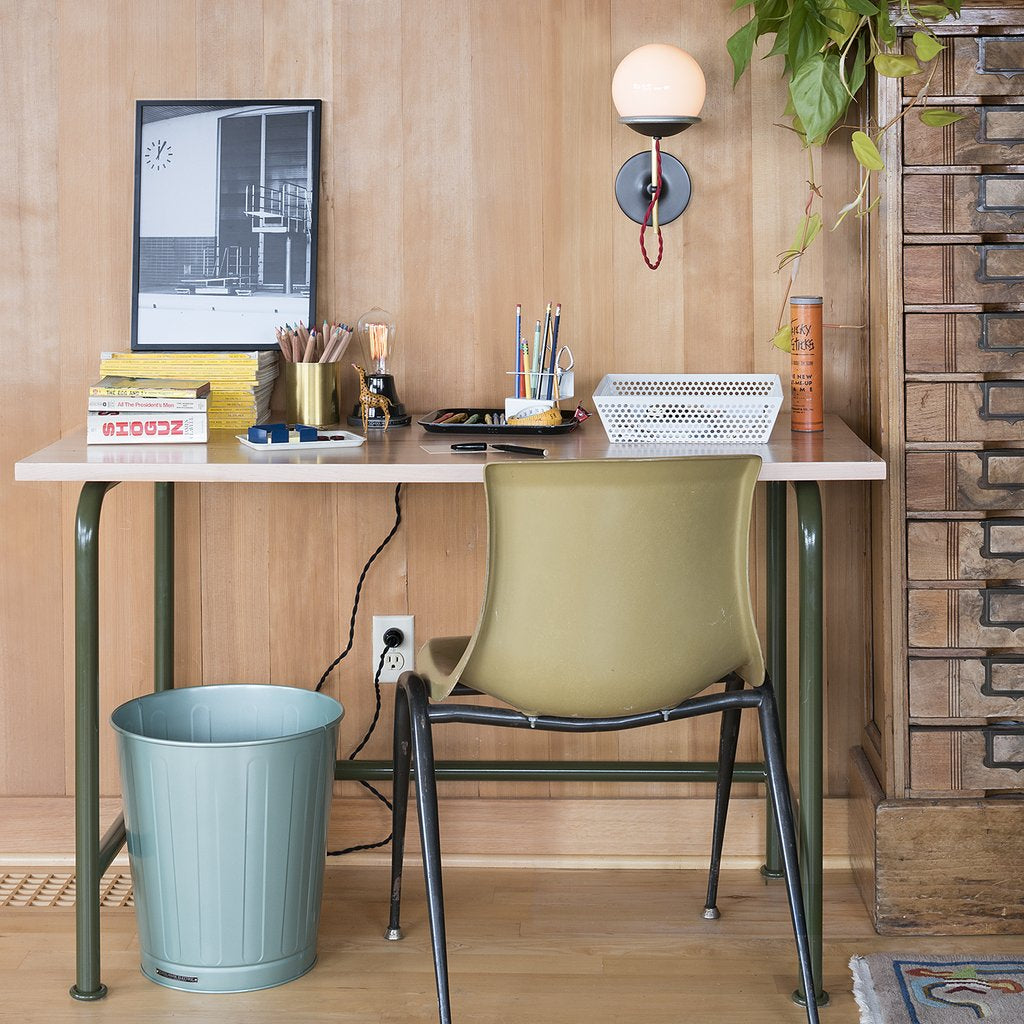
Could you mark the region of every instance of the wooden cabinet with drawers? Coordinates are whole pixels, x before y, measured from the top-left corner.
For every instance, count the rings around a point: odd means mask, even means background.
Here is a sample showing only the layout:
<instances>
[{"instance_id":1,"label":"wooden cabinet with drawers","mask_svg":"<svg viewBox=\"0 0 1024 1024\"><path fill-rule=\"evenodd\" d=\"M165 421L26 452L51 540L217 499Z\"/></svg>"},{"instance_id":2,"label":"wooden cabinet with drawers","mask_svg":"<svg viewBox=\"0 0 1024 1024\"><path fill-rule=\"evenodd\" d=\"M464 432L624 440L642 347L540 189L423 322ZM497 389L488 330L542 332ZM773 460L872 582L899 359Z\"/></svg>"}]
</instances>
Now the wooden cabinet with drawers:
<instances>
[{"instance_id":1,"label":"wooden cabinet with drawers","mask_svg":"<svg viewBox=\"0 0 1024 1024\"><path fill-rule=\"evenodd\" d=\"M881 215L869 222L873 436L889 465L889 478L873 497L875 673L861 748L853 753L851 846L856 877L878 931L890 934L1024 933L1024 883L1015 867L1024 857L1024 0L994 5L964 1L962 16L934 26L944 47L936 59L927 96L919 96L926 75L874 81L870 123L896 126L882 136ZM922 104L957 111L963 119L942 128L928 127L918 118ZM889 6L908 53L916 27L896 3Z\"/></svg>"},{"instance_id":2,"label":"wooden cabinet with drawers","mask_svg":"<svg viewBox=\"0 0 1024 1024\"><path fill-rule=\"evenodd\" d=\"M1001 10L975 5L939 28L944 45L928 95L919 97L923 76L878 82L878 123L906 112L886 151L885 318L888 359L879 434L887 439L892 479L887 493L890 565L881 589L893 608L888 656L891 690L887 717L889 749L871 758L891 799L1024 792L1024 470L1024 6ZM941 129L925 125L918 116L921 103L961 113L962 119Z\"/></svg>"}]
</instances>

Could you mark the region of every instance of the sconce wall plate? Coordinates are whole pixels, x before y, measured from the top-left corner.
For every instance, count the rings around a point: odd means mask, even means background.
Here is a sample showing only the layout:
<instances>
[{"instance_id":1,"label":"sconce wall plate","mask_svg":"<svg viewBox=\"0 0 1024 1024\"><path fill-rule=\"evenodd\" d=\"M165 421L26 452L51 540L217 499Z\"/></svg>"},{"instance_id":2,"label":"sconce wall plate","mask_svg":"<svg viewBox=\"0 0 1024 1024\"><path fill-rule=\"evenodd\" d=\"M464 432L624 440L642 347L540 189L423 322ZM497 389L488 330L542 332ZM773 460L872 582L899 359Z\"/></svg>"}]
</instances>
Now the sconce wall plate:
<instances>
[{"instance_id":1,"label":"sconce wall plate","mask_svg":"<svg viewBox=\"0 0 1024 1024\"><path fill-rule=\"evenodd\" d=\"M636 154L623 164L617 175L615 183L615 193L618 204L624 214L639 225L643 222L652 198L651 153L646 151ZM679 217L687 207L692 194L691 179L684 165L676 157L662 151L661 160L662 189L658 209L659 223L664 225Z\"/></svg>"}]
</instances>

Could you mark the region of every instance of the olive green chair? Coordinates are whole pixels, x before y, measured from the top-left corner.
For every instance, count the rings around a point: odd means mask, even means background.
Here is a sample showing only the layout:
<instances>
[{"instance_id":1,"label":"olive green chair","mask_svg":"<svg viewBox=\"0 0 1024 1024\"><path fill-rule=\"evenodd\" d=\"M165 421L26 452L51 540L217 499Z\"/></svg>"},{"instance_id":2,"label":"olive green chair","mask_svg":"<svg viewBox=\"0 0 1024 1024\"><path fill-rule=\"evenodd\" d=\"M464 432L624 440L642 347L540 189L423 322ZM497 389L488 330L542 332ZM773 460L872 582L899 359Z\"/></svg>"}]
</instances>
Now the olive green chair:
<instances>
[{"instance_id":1,"label":"olive green chair","mask_svg":"<svg viewBox=\"0 0 1024 1024\"><path fill-rule=\"evenodd\" d=\"M418 654L416 671L403 674L396 694L390 939L400 939L401 876L411 766L416 766L417 803L441 1024L451 1023L432 727L453 722L571 732L622 730L718 712L723 714L710 877L704 917L715 919L719 867L742 708L758 708L768 785L780 834L786 882L810 1024L818 1021L798 867L794 824L775 699L755 629L748 580L748 538L753 493L761 459L743 456L495 463L484 468L489 524L487 583L481 614L473 637L431 639ZM504 707L461 704L448 698L484 694L504 702ZM722 691L697 696L714 683L725 683Z\"/></svg>"}]
</instances>

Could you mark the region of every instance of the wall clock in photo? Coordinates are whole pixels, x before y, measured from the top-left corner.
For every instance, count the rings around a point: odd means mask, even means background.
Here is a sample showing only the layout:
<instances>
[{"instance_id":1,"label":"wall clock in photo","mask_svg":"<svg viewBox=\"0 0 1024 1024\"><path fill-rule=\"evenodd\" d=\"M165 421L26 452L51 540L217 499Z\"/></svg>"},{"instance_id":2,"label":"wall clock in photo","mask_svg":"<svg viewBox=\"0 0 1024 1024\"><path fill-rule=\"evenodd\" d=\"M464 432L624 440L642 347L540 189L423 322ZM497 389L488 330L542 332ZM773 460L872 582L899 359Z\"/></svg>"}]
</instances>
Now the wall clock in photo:
<instances>
[{"instance_id":1,"label":"wall clock in photo","mask_svg":"<svg viewBox=\"0 0 1024 1024\"><path fill-rule=\"evenodd\" d=\"M170 145L166 140L154 139L146 146L143 156L147 167L156 170L162 170L168 166L173 155L173 151Z\"/></svg>"}]
</instances>

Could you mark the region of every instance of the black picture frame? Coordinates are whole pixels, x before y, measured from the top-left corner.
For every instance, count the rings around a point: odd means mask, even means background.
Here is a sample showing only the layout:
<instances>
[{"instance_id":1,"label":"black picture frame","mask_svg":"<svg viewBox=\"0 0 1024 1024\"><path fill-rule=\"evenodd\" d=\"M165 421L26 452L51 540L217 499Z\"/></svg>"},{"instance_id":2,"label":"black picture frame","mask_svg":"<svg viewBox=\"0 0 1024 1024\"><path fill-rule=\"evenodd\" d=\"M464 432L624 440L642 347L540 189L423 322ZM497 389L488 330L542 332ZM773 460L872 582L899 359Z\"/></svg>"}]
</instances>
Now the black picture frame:
<instances>
[{"instance_id":1,"label":"black picture frame","mask_svg":"<svg viewBox=\"0 0 1024 1024\"><path fill-rule=\"evenodd\" d=\"M138 100L136 106L131 343L133 351L243 351L278 348L273 328L291 322L315 323L321 112L321 99L291 100Z\"/></svg>"}]
</instances>

